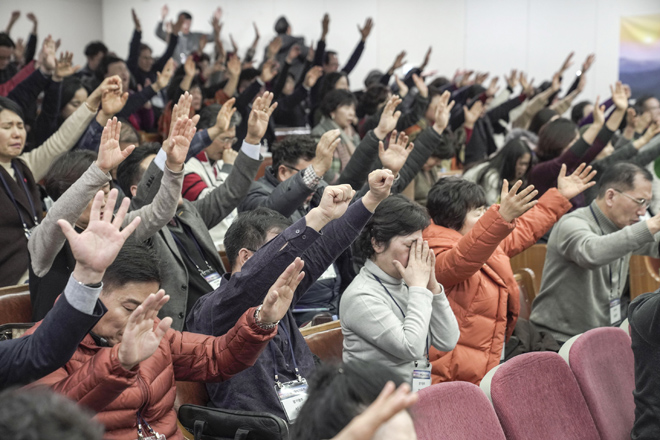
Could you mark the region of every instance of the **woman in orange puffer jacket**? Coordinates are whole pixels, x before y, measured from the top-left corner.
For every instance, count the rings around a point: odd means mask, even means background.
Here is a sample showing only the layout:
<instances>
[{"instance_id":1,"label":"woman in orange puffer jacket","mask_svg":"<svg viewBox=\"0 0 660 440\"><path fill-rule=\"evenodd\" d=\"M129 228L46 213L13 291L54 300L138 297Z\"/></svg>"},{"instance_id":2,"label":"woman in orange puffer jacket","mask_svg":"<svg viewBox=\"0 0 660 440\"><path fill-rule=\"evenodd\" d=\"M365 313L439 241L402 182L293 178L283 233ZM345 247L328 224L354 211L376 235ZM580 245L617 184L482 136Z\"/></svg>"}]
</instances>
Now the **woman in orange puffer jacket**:
<instances>
[{"instance_id":1,"label":"woman in orange puffer jacket","mask_svg":"<svg viewBox=\"0 0 660 440\"><path fill-rule=\"evenodd\" d=\"M513 275L509 259L535 243L571 208L570 199L593 185L591 169L583 164L571 175L566 177L566 167L562 166L558 181L558 188L550 190L537 201L532 201L537 193L531 185L517 193L523 182L516 182L509 192L509 183L504 181L501 196L501 204L486 209L486 199L482 188L475 184L461 179L449 178L438 180L429 193L427 207L433 222L422 234L436 255L436 278L444 287L451 306L458 321L461 334L456 348L448 353L431 348L430 355L434 383L457 380L467 381L478 384L487 372L499 363L504 349L504 341L510 337L516 324L519 310L519 291Z\"/></svg>"}]
</instances>

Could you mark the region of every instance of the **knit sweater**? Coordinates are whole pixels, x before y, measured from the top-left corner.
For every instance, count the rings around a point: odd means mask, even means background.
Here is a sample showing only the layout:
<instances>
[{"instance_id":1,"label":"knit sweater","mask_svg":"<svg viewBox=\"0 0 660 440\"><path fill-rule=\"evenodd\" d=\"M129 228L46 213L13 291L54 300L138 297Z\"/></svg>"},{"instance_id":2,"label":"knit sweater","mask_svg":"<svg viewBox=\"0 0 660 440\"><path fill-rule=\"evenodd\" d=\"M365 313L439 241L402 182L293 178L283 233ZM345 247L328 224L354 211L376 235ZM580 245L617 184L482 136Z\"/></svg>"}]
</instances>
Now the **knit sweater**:
<instances>
[{"instance_id":1,"label":"knit sweater","mask_svg":"<svg viewBox=\"0 0 660 440\"><path fill-rule=\"evenodd\" d=\"M563 217L553 229L549 239L540 292L534 301L530 319L539 329L549 331L559 342L565 342L571 337L597 327L610 325L609 303L611 299L620 298L624 290L629 269L629 261L632 253L658 257L658 242L660 235L652 236L645 221L619 229L605 215L594 201L591 205L577 210Z\"/></svg>"},{"instance_id":2,"label":"knit sweater","mask_svg":"<svg viewBox=\"0 0 660 440\"><path fill-rule=\"evenodd\" d=\"M342 330L344 336L343 351L343 362L357 359L386 365L394 369L404 381L411 382L414 362L426 358L429 343L439 350L448 351L454 349L459 337L459 327L444 291L434 296L427 288L409 287L402 280L391 277L387 274L371 260L367 260L361 271L345 291L340 304L340 311ZM379 283L375 277L379 278L383 285Z\"/></svg>"}]
</instances>

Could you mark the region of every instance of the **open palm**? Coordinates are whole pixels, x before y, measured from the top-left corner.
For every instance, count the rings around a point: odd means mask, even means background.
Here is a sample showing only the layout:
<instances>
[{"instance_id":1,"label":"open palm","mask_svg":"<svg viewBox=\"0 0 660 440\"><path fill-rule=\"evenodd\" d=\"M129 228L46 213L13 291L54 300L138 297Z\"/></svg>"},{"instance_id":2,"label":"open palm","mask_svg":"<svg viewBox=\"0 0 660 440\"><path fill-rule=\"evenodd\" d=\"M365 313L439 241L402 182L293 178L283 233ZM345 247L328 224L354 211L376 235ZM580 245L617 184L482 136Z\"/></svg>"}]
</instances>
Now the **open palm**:
<instances>
[{"instance_id":1,"label":"open palm","mask_svg":"<svg viewBox=\"0 0 660 440\"><path fill-rule=\"evenodd\" d=\"M294 293L305 274L302 270L304 266L304 262L298 257L284 271L270 288L262 306L259 317L262 322L267 323L271 323L276 322L282 319L290 307Z\"/></svg>"},{"instance_id":2,"label":"open palm","mask_svg":"<svg viewBox=\"0 0 660 440\"><path fill-rule=\"evenodd\" d=\"M408 144L409 137L404 133L400 133L397 140L397 133L395 129L391 135L389 144L387 149L384 148L383 142L379 142L379 157L384 168L391 170L396 175L404 165L410 153L414 147L413 143Z\"/></svg>"},{"instance_id":3,"label":"open palm","mask_svg":"<svg viewBox=\"0 0 660 440\"><path fill-rule=\"evenodd\" d=\"M152 294L139 306L134 310L130 317L124 330L118 353L118 358L123 368L129 370L142 361L150 357L157 349L166 333L170 328L172 321L171 317L166 317L155 326L158 312L169 299L165 294L164 290L160 289L156 294Z\"/></svg>"},{"instance_id":4,"label":"open palm","mask_svg":"<svg viewBox=\"0 0 660 440\"><path fill-rule=\"evenodd\" d=\"M562 165L557 181L558 192L568 199L571 199L597 183L591 179L597 174L595 170L592 171L592 167L582 163L571 175L567 176L566 174L567 168L565 164Z\"/></svg>"},{"instance_id":5,"label":"open palm","mask_svg":"<svg viewBox=\"0 0 660 440\"><path fill-rule=\"evenodd\" d=\"M131 154L135 147L133 144L122 151L119 144L121 128L121 124L116 117L109 121L103 131L99 148L98 157L96 162L98 167L103 171L107 172L115 168L126 158Z\"/></svg>"}]
</instances>

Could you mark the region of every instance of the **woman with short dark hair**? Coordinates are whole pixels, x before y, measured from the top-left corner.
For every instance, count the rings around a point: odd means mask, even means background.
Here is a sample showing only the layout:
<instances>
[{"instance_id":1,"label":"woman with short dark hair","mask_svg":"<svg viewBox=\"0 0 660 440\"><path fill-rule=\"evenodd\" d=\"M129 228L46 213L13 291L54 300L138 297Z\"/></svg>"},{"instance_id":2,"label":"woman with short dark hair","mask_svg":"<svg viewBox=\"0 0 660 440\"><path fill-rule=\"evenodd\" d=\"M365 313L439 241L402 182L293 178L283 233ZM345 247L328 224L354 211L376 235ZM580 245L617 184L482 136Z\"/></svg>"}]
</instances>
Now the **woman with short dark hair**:
<instances>
[{"instance_id":1,"label":"woman with short dark hair","mask_svg":"<svg viewBox=\"0 0 660 440\"><path fill-rule=\"evenodd\" d=\"M428 215L421 206L400 195L387 197L379 206L356 242L357 252L366 259L365 265L343 294L340 305L340 317L344 337L343 358L345 362L360 360L378 363L393 368L402 381L411 382L414 375L428 367L428 350L431 345L440 350L449 351L455 346L459 333L458 326L441 285L437 282L433 268L435 259L427 244L422 238L422 232L429 224Z\"/></svg>"},{"instance_id":2,"label":"woman with short dark hair","mask_svg":"<svg viewBox=\"0 0 660 440\"><path fill-rule=\"evenodd\" d=\"M435 272L437 279L446 289L449 302L459 323L461 335L456 348L446 353L431 348L430 355L434 382L462 380L478 384L486 373L498 364L504 353L504 345L513 332L519 312L519 291L510 264L509 259L537 242L558 219L571 208L570 199L593 185L591 169L583 164L571 175L566 177L566 166L561 168L557 189L551 189L537 201L533 201L537 194L532 185L518 192L523 181L516 182L509 191L509 181L503 180L500 204L487 208L484 190L474 182L456 178L441 178L429 192L427 206L433 224L425 230L423 235L436 257Z\"/></svg>"}]
</instances>

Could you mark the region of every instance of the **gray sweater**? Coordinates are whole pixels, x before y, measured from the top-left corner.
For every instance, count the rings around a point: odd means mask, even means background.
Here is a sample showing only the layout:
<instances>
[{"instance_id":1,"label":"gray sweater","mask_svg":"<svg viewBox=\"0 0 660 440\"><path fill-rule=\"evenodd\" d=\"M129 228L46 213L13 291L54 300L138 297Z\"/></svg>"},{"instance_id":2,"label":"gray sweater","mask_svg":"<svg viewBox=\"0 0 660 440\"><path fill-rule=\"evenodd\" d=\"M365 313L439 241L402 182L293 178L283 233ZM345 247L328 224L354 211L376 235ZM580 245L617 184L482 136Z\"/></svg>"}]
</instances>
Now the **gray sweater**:
<instances>
[{"instance_id":1,"label":"gray sweater","mask_svg":"<svg viewBox=\"0 0 660 440\"><path fill-rule=\"evenodd\" d=\"M344 337L343 348L343 361L347 362L355 359L387 365L397 371L404 381L410 382L415 361L425 359L428 350L427 341L438 350L447 351L454 349L459 337L459 329L458 324L444 292L434 295L427 288L409 287L402 281L389 276L372 261L367 259L365 265L343 294L340 305L341 326ZM373 276L377 276L395 300L396 304L377 280ZM399 308L404 311L405 319Z\"/></svg>"},{"instance_id":2,"label":"gray sweater","mask_svg":"<svg viewBox=\"0 0 660 440\"><path fill-rule=\"evenodd\" d=\"M658 257L658 242L660 234L652 235L644 221L619 229L605 216L594 200L591 205L564 216L553 229L549 239L540 292L534 301L530 320L542 330L548 331L561 343L573 336L594 328L610 325L609 303L611 299L621 298L628 274L630 257L632 253Z\"/></svg>"}]
</instances>

